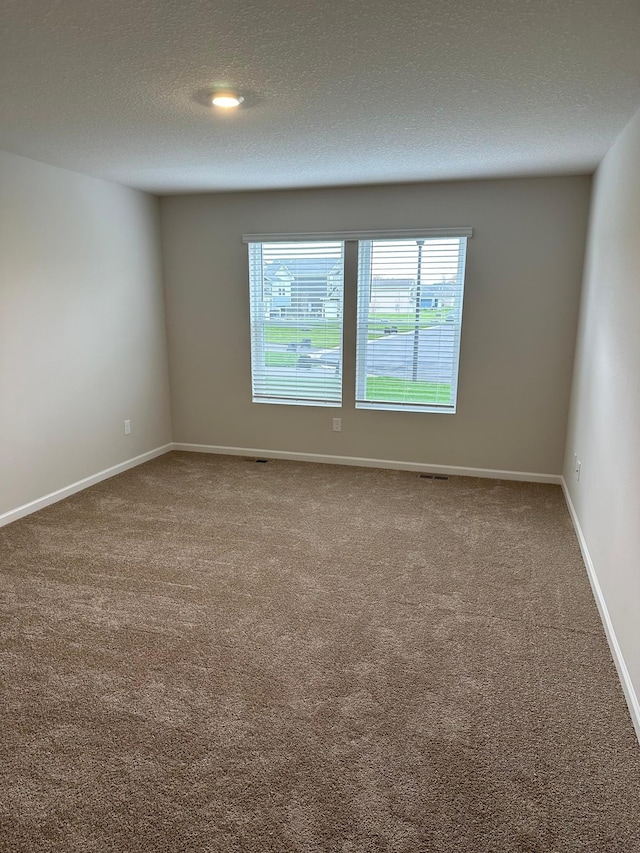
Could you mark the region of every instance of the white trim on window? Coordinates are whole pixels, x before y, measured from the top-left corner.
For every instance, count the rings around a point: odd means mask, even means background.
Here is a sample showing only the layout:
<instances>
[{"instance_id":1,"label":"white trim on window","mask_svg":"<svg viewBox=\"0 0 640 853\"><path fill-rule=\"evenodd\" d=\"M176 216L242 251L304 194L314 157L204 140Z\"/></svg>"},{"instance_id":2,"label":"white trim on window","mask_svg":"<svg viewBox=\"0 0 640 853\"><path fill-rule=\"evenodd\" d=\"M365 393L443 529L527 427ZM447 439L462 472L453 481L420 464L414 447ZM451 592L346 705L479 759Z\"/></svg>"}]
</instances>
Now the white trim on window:
<instances>
[{"instance_id":1,"label":"white trim on window","mask_svg":"<svg viewBox=\"0 0 640 853\"><path fill-rule=\"evenodd\" d=\"M355 405L357 409L455 414L456 410L466 250L467 237L410 238L404 235L402 239L359 240L356 363L356 390Z\"/></svg>"},{"instance_id":2,"label":"white trim on window","mask_svg":"<svg viewBox=\"0 0 640 853\"><path fill-rule=\"evenodd\" d=\"M339 407L342 403L342 354L344 287L344 241L303 241L252 242L248 244L250 297L252 390L252 402L272 404Z\"/></svg>"},{"instance_id":3,"label":"white trim on window","mask_svg":"<svg viewBox=\"0 0 640 853\"><path fill-rule=\"evenodd\" d=\"M358 263L349 272L347 291L356 292L357 312L356 329L346 329L347 346L356 345L355 408L389 411L456 413L467 239L474 235L471 227L408 229L257 234L243 234L242 241L248 245L250 290L252 395L253 402L310 406L342 406L342 379L345 253L346 244L358 249ZM326 261L336 261L329 270Z\"/></svg>"},{"instance_id":4,"label":"white trim on window","mask_svg":"<svg viewBox=\"0 0 640 853\"><path fill-rule=\"evenodd\" d=\"M464 237L469 238L473 236L473 229L469 227L454 227L450 228L426 228L395 230L336 231L328 232L242 234L243 243L283 242L330 241L336 240L345 241L352 240L411 239L449 237L453 238Z\"/></svg>"}]
</instances>

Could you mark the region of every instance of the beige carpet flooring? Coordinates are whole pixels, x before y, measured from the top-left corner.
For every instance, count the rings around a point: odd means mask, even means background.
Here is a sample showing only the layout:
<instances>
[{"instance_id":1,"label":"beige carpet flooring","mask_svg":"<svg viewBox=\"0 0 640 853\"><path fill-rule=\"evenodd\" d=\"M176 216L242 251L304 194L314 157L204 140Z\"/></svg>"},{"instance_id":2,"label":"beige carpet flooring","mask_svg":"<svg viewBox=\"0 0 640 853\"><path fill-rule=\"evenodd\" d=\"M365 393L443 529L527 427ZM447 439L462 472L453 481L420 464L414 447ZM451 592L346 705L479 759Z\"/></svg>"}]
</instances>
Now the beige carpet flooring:
<instances>
[{"instance_id":1,"label":"beige carpet flooring","mask_svg":"<svg viewBox=\"0 0 640 853\"><path fill-rule=\"evenodd\" d=\"M559 487L463 478L429 481L411 473L173 453L119 476L0 530L1 645L0 850L14 853L119 851L123 853L231 851L542 853L640 851L640 753Z\"/></svg>"}]
</instances>

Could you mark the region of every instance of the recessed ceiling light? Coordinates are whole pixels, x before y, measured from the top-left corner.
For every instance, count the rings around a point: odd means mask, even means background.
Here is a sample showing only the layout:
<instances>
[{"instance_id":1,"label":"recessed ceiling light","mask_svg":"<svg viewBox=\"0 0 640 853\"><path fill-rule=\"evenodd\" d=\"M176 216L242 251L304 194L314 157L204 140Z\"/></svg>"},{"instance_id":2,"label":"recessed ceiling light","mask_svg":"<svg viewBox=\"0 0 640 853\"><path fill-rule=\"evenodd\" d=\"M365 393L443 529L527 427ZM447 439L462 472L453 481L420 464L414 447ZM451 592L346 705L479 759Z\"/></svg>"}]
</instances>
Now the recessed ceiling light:
<instances>
[{"instance_id":1,"label":"recessed ceiling light","mask_svg":"<svg viewBox=\"0 0 640 853\"><path fill-rule=\"evenodd\" d=\"M225 109L236 108L242 104L244 100L242 96L232 91L220 91L214 93L211 98L211 105Z\"/></svg>"}]
</instances>

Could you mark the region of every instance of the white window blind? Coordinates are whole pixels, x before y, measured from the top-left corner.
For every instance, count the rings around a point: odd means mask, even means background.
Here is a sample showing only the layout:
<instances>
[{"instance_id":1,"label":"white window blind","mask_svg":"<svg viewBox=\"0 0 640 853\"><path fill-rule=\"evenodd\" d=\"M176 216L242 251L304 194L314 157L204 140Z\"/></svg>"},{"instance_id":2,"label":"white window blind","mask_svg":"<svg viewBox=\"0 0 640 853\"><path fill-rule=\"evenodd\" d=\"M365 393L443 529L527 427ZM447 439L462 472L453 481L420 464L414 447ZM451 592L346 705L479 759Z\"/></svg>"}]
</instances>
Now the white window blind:
<instances>
[{"instance_id":1,"label":"white window blind","mask_svg":"<svg viewBox=\"0 0 640 853\"><path fill-rule=\"evenodd\" d=\"M466 248L466 236L432 238L361 240L359 246L356 383L356 408L455 413L456 404Z\"/></svg>"},{"instance_id":2,"label":"white window blind","mask_svg":"<svg viewBox=\"0 0 640 853\"><path fill-rule=\"evenodd\" d=\"M340 406L342 401L342 361L344 262L344 242L337 240L249 242L252 385L254 402L326 406Z\"/></svg>"}]
</instances>

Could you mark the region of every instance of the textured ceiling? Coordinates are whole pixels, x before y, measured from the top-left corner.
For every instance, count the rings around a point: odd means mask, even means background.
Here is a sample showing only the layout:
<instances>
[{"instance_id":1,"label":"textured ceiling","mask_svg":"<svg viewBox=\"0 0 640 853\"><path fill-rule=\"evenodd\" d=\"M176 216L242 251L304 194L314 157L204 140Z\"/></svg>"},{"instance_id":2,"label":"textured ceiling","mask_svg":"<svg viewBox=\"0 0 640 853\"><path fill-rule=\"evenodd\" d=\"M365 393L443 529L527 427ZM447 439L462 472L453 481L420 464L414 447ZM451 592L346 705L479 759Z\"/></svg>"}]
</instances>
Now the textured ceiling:
<instances>
[{"instance_id":1,"label":"textured ceiling","mask_svg":"<svg viewBox=\"0 0 640 853\"><path fill-rule=\"evenodd\" d=\"M314 186L591 171L640 103L640 1L631 0L383 0L100 0L0 0L0 148L40 160L155 192ZM232 84L246 94L248 104L235 114L220 114L203 105L203 92L220 83Z\"/></svg>"}]
</instances>

